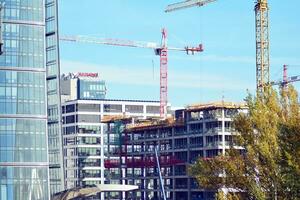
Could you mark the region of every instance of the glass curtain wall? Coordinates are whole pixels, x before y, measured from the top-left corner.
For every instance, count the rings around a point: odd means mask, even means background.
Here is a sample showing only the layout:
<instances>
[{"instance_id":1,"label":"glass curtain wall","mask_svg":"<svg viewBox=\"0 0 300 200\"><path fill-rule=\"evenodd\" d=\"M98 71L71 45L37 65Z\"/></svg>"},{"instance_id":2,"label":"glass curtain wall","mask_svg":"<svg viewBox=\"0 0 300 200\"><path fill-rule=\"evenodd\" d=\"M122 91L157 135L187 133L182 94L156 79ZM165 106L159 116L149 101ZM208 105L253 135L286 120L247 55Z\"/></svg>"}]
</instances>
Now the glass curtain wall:
<instances>
[{"instance_id":1,"label":"glass curtain wall","mask_svg":"<svg viewBox=\"0 0 300 200\"><path fill-rule=\"evenodd\" d=\"M46 97L46 71L44 62L45 60L45 25L44 15L45 13L44 0L0 0L0 2L3 8L1 16L2 20L1 28L1 32L3 40L3 53L0 57L0 200L49 200L48 163Z\"/></svg>"},{"instance_id":2,"label":"glass curtain wall","mask_svg":"<svg viewBox=\"0 0 300 200\"><path fill-rule=\"evenodd\" d=\"M46 16L46 58L47 80L48 113L48 131L49 165L50 191L51 195L64 190L63 160L62 151L62 140L61 117L61 107L60 98L59 83L60 79L59 60L58 19L58 4L57 0L45 0Z\"/></svg>"}]
</instances>

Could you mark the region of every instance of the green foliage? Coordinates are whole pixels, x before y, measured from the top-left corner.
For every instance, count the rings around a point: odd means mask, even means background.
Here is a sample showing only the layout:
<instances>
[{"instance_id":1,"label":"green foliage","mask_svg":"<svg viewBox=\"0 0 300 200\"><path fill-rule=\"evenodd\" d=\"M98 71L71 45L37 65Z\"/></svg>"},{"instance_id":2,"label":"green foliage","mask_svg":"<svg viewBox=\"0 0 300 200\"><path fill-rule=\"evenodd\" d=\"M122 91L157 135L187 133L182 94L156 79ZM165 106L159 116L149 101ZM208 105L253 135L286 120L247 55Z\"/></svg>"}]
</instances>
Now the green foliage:
<instances>
[{"instance_id":1,"label":"green foliage","mask_svg":"<svg viewBox=\"0 0 300 200\"><path fill-rule=\"evenodd\" d=\"M244 194L244 198L236 196L234 197L238 199L256 199L260 200L269 199L300 199L300 110L297 92L291 87L278 93L269 87L260 98L256 98L250 95L245 99L249 109L247 114L239 114L234 121L234 126L238 134L235 135L234 145L226 153L226 155L218 156L212 159L200 159L193 165L189 168L189 173L196 178L200 186L210 189L218 190L222 188L234 189L237 193ZM221 199L220 193L216 198ZM229 200L230 195L224 198Z\"/></svg>"}]
</instances>

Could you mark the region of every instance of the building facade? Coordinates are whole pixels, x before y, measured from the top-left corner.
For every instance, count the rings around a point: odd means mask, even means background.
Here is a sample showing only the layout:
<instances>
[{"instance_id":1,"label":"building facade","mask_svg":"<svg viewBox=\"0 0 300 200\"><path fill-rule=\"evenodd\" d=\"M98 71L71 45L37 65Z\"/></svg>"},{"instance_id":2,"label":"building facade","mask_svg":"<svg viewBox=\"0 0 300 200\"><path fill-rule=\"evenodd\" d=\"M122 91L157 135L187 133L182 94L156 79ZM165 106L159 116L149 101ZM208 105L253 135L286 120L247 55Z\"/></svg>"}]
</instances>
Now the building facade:
<instances>
[{"instance_id":1,"label":"building facade","mask_svg":"<svg viewBox=\"0 0 300 200\"><path fill-rule=\"evenodd\" d=\"M16 0L1 0L2 9L1 12L1 33L3 44L3 51L0 57L0 200L10 199L15 200L45 200L49 199L49 183L47 129L47 119L46 78L45 55L45 5L43 0L28 0L24 1Z\"/></svg>"},{"instance_id":2,"label":"building facade","mask_svg":"<svg viewBox=\"0 0 300 200\"><path fill-rule=\"evenodd\" d=\"M45 0L45 6L46 14L45 12L46 36L46 63L45 61L47 71L46 75L47 85L47 111L48 119L47 123L48 135L48 143L49 165L50 194L51 196L56 193L64 190L64 181L62 151L62 128L60 92L60 78L59 47L58 24L58 0Z\"/></svg>"},{"instance_id":3,"label":"building facade","mask_svg":"<svg viewBox=\"0 0 300 200\"><path fill-rule=\"evenodd\" d=\"M214 103L210 104L191 106L185 109L176 111L176 120L141 122L134 125L128 120L123 123L116 129L116 121L107 124L107 137L111 139L108 142L108 153L105 165L107 168L107 183L119 183L139 186L139 190L135 193L127 194L117 192L107 193L106 199L123 199L154 200L162 198L159 180L159 172L156 161L155 152L155 148L159 149L160 169L163 178L167 199L172 200L190 200L215 199L214 191L207 191L200 188L197 184L196 180L187 174L187 168L199 158L209 158L225 153L232 143L232 133L234 133L232 126L233 117L240 112L246 112L246 106L229 103ZM115 159L118 154L119 158Z\"/></svg>"},{"instance_id":4,"label":"building facade","mask_svg":"<svg viewBox=\"0 0 300 200\"><path fill-rule=\"evenodd\" d=\"M101 123L102 118L106 116L125 115L134 116L138 118L159 117L159 101L146 101L124 100L111 100L107 99L97 100L83 100L81 99L64 102L62 106L63 128L64 156L65 180L66 188L68 189L80 186L104 183L106 178L104 163L107 150L107 139L104 134L106 128L105 124Z\"/></svg>"}]
</instances>

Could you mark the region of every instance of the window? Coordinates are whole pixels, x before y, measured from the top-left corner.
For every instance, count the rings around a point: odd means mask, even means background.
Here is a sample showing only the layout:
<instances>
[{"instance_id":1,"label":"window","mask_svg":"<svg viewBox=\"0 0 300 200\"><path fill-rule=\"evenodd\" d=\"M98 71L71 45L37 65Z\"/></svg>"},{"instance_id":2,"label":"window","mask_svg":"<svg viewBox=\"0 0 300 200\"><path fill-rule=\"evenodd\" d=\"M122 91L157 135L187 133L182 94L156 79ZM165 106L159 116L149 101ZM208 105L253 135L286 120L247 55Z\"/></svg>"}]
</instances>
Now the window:
<instances>
[{"instance_id":1,"label":"window","mask_svg":"<svg viewBox=\"0 0 300 200\"><path fill-rule=\"evenodd\" d=\"M75 111L75 105L73 104L69 105L67 105L66 108L66 113L76 112Z\"/></svg>"},{"instance_id":2,"label":"window","mask_svg":"<svg viewBox=\"0 0 300 200\"><path fill-rule=\"evenodd\" d=\"M68 134L66 135L70 134L74 134L75 132L75 126L69 126L71 127L66 127L65 130L65 134Z\"/></svg>"},{"instance_id":3,"label":"window","mask_svg":"<svg viewBox=\"0 0 300 200\"><path fill-rule=\"evenodd\" d=\"M196 121L204 119L203 118L203 111L197 111L195 112L191 112L189 113L190 119L190 121Z\"/></svg>"},{"instance_id":4,"label":"window","mask_svg":"<svg viewBox=\"0 0 300 200\"><path fill-rule=\"evenodd\" d=\"M206 136L206 145L211 147L212 146L224 145L222 143L222 135L215 135L213 136Z\"/></svg>"},{"instance_id":5,"label":"window","mask_svg":"<svg viewBox=\"0 0 300 200\"><path fill-rule=\"evenodd\" d=\"M76 105L78 106L78 111L85 112L100 112L100 104L80 104Z\"/></svg>"},{"instance_id":6,"label":"window","mask_svg":"<svg viewBox=\"0 0 300 200\"><path fill-rule=\"evenodd\" d=\"M78 148L78 155L81 156L96 156L98 155L99 157L100 153L100 148Z\"/></svg>"},{"instance_id":7,"label":"window","mask_svg":"<svg viewBox=\"0 0 300 200\"><path fill-rule=\"evenodd\" d=\"M19 119L0 119L0 147L1 145L0 154L0 162L47 162L47 148L46 141L47 143L46 134L46 120L33 120L25 119L27 120ZM50 141L50 143L56 141Z\"/></svg>"},{"instance_id":8,"label":"window","mask_svg":"<svg viewBox=\"0 0 300 200\"><path fill-rule=\"evenodd\" d=\"M78 123L82 122L93 123L100 123L101 121L101 116L99 115L88 115L80 114L82 115L77 115L77 121Z\"/></svg>"},{"instance_id":9,"label":"window","mask_svg":"<svg viewBox=\"0 0 300 200\"><path fill-rule=\"evenodd\" d=\"M222 109L216 109L214 110L205 110L204 113L204 118L207 119L212 119L221 118L222 116Z\"/></svg>"},{"instance_id":10,"label":"window","mask_svg":"<svg viewBox=\"0 0 300 200\"><path fill-rule=\"evenodd\" d=\"M146 112L152 114L159 114L160 112L160 107L158 106L146 106Z\"/></svg>"},{"instance_id":11,"label":"window","mask_svg":"<svg viewBox=\"0 0 300 200\"><path fill-rule=\"evenodd\" d=\"M225 121L225 131L228 132L233 131L232 124L232 122L230 121Z\"/></svg>"},{"instance_id":12,"label":"window","mask_svg":"<svg viewBox=\"0 0 300 200\"><path fill-rule=\"evenodd\" d=\"M175 143L174 148L179 149L183 148L187 148L187 138L183 138L179 139L175 139Z\"/></svg>"},{"instance_id":13,"label":"window","mask_svg":"<svg viewBox=\"0 0 300 200\"><path fill-rule=\"evenodd\" d=\"M65 122L65 124L75 123L75 116L73 115L69 116L67 116Z\"/></svg>"},{"instance_id":14,"label":"window","mask_svg":"<svg viewBox=\"0 0 300 200\"><path fill-rule=\"evenodd\" d=\"M79 79L78 83L79 85L80 90L79 97L81 99L104 99L105 97L106 91L105 82L101 80L96 80L98 79L93 80Z\"/></svg>"},{"instance_id":15,"label":"window","mask_svg":"<svg viewBox=\"0 0 300 200\"><path fill-rule=\"evenodd\" d=\"M62 113L65 113L65 108L67 107L63 106L62 107Z\"/></svg>"},{"instance_id":16,"label":"window","mask_svg":"<svg viewBox=\"0 0 300 200\"><path fill-rule=\"evenodd\" d=\"M195 138L190 138L190 147L203 147L203 137L193 137Z\"/></svg>"},{"instance_id":17,"label":"window","mask_svg":"<svg viewBox=\"0 0 300 200\"><path fill-rule=\"evenodd\" d=\"M229 118L233 118L234 117L238 114L238 110L236 109L226 109L225 112L225 117Z\"/></svg>"},{"instance_id":18,"label":"window","mask_svg":"<svg viewBox=\"0 0 300 200\"><path fill-rule=\"evenodd\" d=\"M116 104L104 104L104 112L111 112L122 113L122 105Z\"/></svg>"},{"instance_id":19,"label":"window","mask_svg":"<svg viewBox=\"0 0 300 200\"><path fill-rule=\"evenodd\" d=\"M81 125L77 127L78 130L78 134L79 133L83 134L81 133L94 134L99 134L100 132L100 126L91 126L85 125Z\"/></svg>"},{"instance_id":20,"label":"window","mask_svg":"<svg viewBox=\"0 0 300 200\"><path fill-rule=\"evenodd\" d=\"M214 121L212 122L208 122L205 124L207 132L208 131L214 131L212 132L217 131L221 131L222 129L222 121Z\"/></svg>"},{"instance_id":21,"label":"window","mask_svg":"<svg viewBox=\"0 0 300 200\"><path fill-rule=\"evenodd\" d=\"M0 71L0 114L36 114L43 115L46 113L45 104L45 96L46 98L44 79L45 81L45 74L41 73L23 72L9 71Z\"/></svg>"},{"instance_id":22,"label":"window","mask_svg":"<svg viewBox=\"0 0 300 200\"><path fill-rule=\"evenodd\" d=\"M125 105L125 112L136 113L143 113L143 106L141 105Z\"/></svg>"},{"instance_id":23,"label":"window","mask_svg":"<svg viewBox=\"0 0 300 200\"><path fill-rule=\"evenodd\" d=\"M78 138L77 139L77 144L100 144L100 142L101 142L99 137L80 137Z\"/></svg>"},{"instance_id":24,"label":"window","mask_svg":"<svg viewBox=\"0 0 300 200\"><path fill-rule=\"evenodd\" d=\"M195 124L191 124L190 126L190 130L193 132L202 132L203 130L203 123L197 123Z\"/></svg>"},{"instance_id":25,"label":"window","mask_svg":"<svg viewBox=\"0 0 300 200\"><path fill-rule=\"evenodd\" d=\"M181 166L177 166L173 167L176 169L174 169L175 173L175 175L186 175L186 166L184 165L179 165Z\"/></svg>"}]
</instances>

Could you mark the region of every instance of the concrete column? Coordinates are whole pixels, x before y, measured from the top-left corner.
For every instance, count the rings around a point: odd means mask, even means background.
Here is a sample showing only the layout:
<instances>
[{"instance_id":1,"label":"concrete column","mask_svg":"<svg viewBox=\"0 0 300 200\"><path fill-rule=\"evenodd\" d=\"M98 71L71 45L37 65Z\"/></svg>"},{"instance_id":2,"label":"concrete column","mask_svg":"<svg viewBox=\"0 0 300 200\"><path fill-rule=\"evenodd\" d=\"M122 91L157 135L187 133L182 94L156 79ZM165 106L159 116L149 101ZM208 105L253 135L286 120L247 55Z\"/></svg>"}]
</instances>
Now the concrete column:
<instances>
[{"instance_id":1,"label":"concrete column","mask_svg":"<svg viewBox=\"0 0 300 200\"><path fill-rule=\"evenodd\" d=\"M146 105L143 105L143 118L146 119L146 113L147 115L146 109Z\"/></svg>"},{"instance_id":2,"label":"concrete column","mask_svg":"<svg viewBox=\"0 0 300 200\"><path fill-rule=\"evenodd\" d=\"M206 128L205 120L203 118L203 135L202 133L203 137L203 157L206 157L207 153L206 155L206 139L205 135L207 131Z\"/></svg>"},{"instance_id":3,"label":"concrete column","mask_svg":"<svg viewBox=\"0 0 300 200\"><path fill-rule=\"evenodd\" d=\"M123 102L122 107L122 113L125 113L126 112L125 108L125 104Z\"/></svg>"},{"instance_id":4,"label":"concrete column","mask_svg":"<svg viewBox=\"0 0 300 200\"><path fill-rule=\"evenodd\" d=\"M225 139L225 108L222 108L222 154L225 155L225 146L226 148Z\"/></svg>"}]
</instances>

